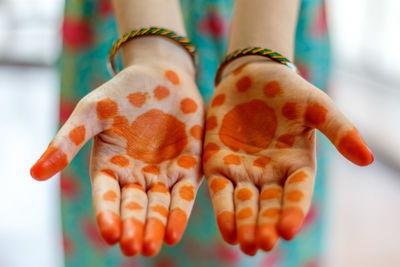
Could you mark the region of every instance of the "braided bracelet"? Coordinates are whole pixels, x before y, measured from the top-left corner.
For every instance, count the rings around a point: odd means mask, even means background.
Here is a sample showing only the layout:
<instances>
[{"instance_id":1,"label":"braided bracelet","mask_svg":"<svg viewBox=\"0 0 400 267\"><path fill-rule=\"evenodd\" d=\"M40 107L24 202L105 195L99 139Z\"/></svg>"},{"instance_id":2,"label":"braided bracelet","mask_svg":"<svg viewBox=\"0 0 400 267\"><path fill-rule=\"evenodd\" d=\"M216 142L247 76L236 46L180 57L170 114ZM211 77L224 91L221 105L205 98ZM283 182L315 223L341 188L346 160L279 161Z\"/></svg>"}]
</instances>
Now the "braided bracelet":
<instances>
[{"instance_id":1,"label":"braided bracelet","mask_svg":"<svg viewBox=\"0 0 400 267\"><path fill-rule=\"evenodd\" d=\"M195 65L196 59L196 51L194 46L187 37L180 36L176 33L170 30L162 28L156 27L149 27L147 28L143 28L137 29L125 34L120 38L114 42L109 52L108 63L107 67L112 75L114 75L118 72L116 68L114 60L119 50L123 44L132 39L137 38L148 36L159 36L167 38L174 41L184 48L188 52L192 59Z\"/></svg>"},{"instance_id":2,"label":"braided bracelet","mask_svg":"<svg viewBox=\"0 0 400 267\"><path fill-rule=\"evenodd\" d=\"M219 66L216 73L214 82L216 86L220 82L222 73L226 65L235 59L241 57L251 55L257 55L266 57L272 60L287 66L295 71L300 74L296 66L287 59L280 54L272 50L264 48L258 47L246 47L248 48L239 49L225 56Z\"/></svg>"}]
</instances>

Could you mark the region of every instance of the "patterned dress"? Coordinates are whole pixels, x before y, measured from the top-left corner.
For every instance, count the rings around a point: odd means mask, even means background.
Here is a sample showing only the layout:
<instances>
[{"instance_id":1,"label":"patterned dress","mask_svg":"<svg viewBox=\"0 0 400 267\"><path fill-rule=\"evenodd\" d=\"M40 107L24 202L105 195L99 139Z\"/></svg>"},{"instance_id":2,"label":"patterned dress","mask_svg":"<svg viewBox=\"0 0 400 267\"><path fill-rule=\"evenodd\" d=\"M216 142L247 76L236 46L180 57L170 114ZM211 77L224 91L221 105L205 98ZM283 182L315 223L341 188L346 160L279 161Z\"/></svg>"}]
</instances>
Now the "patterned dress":
<instances>
[{"instance_id":1,"label":"patterned dress","mask_svg":"<svg viewBox=\"0 0 400 267\"><path fill-rule=\"evenodd\" d=\"M312 207L306 219L301 233L291 242L280 241L279 245L270 253L259 252L252 258L240 252L238 246L230 246L224 243L218 231L206 184L201 185L187 229L180 243L174 247L163 246L161 251L157 256L150 258L139 257L129 258L122 255L118 246L108 247L99 235L93 210L89 174L89 159L91 143L85 146L61 175L62 215L65 258L66 266L100 267L105 266L267 266L318 267L323 246L323 228L325 196L324 174L326 158L324 144L318 142L318 170ZM61 73L61 90L60 123L64 123L79 100L93 89L111 78L106 69L106 57L113 41L118 38L117 29L111 6L110 0L67 0L63 25L63 51L59 66ZM233 0L180 0L189 37L197 47L200 61L199 66L198 85L207 104L213 95L213 77L218 64L224 56L228 30L232 13ZM296 63L305 78L320 88L324 88L329 70L329 42L326 30L325 6L322 0L302 0L296 36Z\"/></svg>"}]
</instances>

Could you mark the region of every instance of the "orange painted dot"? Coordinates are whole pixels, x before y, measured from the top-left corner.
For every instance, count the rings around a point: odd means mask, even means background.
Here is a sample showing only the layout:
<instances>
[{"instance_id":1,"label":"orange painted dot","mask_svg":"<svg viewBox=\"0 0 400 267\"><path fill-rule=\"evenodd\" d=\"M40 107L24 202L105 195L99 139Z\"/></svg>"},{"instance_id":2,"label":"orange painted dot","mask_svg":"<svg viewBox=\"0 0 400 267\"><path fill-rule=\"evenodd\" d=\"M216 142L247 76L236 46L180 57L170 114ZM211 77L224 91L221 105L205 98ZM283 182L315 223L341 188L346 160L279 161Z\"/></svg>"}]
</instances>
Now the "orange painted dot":
<instances>
[{"instance_id":1,"label":"orange painted dot","mask_svg":"<svg viewBox=\"0 0 400 267\"><path fill-rule=\"evenodd\" d=\"M155 184L151 187L150 192L167 193L169 192L168 188L162 183L161 184L160 182Z\"/></svg>"},{"instance_id":2,"label":"orange painted dot","mask_svg":"<svg viewBox=\"0 0 400 267\"><path fill-rule=\"evenodd\" d=\"M242 78L237 81L236 86L239 92L244 92L248 90L251 86L251 79L247 76L246 76Z\"/></svg>"},{"instance_id":3,"label":"orange painted dot","mask_svg":"<svg viewBox=\"0 0 400 267\"><path fill-rule=\"evenodd\" d=\"M111 178L116 179L116 175L115 175L114 171L113 171L110 169L102 169L101 172L102 173L106 175Z\"/></svg>"},{"instance_id":4,"label":"orange painted dot","mask_svg":"<svg viewBox=\"0 0 400 267\"><path fill-rule=\"evenodd\" d=\"M223 178L213 178L209 186L213 194L215 194L223 190L229 183L229 181L227 179Z\"/></svg>"},{"instance_id":5,"label":"orange painted dot","mask_svg":"<svg viewBox=\"0 0 400 267\"><path fill-rule=\"evenodd\" d=\"M105 194L104 192L103 198L104 200L114 202L116 201L118 196L117 195L115 191L111 190L107 191Z\"/></svg>"},{"instance_id":6,"label":"orange painted dot","mask_svg":"<svg viewBox=\"0 0 400 267\"><path fill-rule=\"evenodd\" d=\"M297 202L301 201L304 196L303 192L302 192L299 190L292 190L286 193L286 199L293 202Z\"/></svg>"},{"instance_id":7,"label":"orange painted dot","mask_svg":"<svg viewBox=\"0 0 400 267\"><path fill-rule=\"evenodd\" d=\"M144 167L143 167L142 171L148 173L156 175L158 175L160 171L159 167L154 165L148 165Z\"/></svg>"},{"instance_id":8,"label":"orange painted dot","mask_svg":"<svg viewBox=\"0 0 400 267\"><path fill-rule=\"evenodd\" d=\"M180 156L178 160L178 165L186 169L188 169L193 168L196 164L196 159L194 157L190 156Z\"/></svg>"},{"instance_id":9,"label":"orange painted dot","mask_svg":"<svg viewBox=\"0 0 400 267\"><path fill-rule=\"evenodd\" d=\"M242 209L238 212L237 217L237 218L241 220L249 218L253 215L253 212L251 208L249 207L247 207Z\"/></svg>"},{"instance_id":10,"label":"orange painted dot","mask_svg":"<svg viewBox=\"0 0 400 267\"><path fill-rule=\"evenodd\" d=\"M191 185L183 185L179 190L179 194L181 198L188 201L192 201L194 198L194 187Z\"/></svg>"},{"instance_id":11,"label":"orange painted dot","mask_svg":"<svg viewBox=\"0 0 400 267\"><path fill-rule=\"evenodd\" d=\"M290 178L289 182L288 183L288 184L299 183L297 182L302 182L306 179L308 175L303 171L299 171L301 172L298 172Z\"/></svg>"},{"instance_id":12,"label":"orange painted dot","mask_svg":"<svg viewBox=\"0 0 400 267\"><path fill-rule=\"evenodd\" d=\"M372 153L363 141L358 132L355 128L353 128L345 133L338 143L337 147L339 151L343 155L348 159L356 164L361 165L359 166L364 166L368 165L373 162L374 158Z\"/></svg>"},{"instance_id":13,"label":"orange painted dot","mask_svg":"<svg viewBox=\"0 0 400 267\"><path fill-rule=\"evenodd\" d=\"M282 108L282 113L287 119L292 120L296 119L297 118L296 103L292 102L287 102L289 103L285 103L285 104Z\"/></svg>"},{"instance_id":14,"label":"orange painted dot","mask_svg":"<svg viewBox=\"0 0 400 267\"><path fill-rule=\"evenodd\" d=\"M203 130L202 126L198 125L194 125L190 130L190 135L194 138L198 140L202 140L203 138Z\"/></svg>"},{"instance_id":15,"label":"orange painted dot","mask_svg":"<svg viewBox=\"0 0 400 267\"><path fill-rule=\"evenodd\" d=\"M177 73L171 70L167 70L165 73L165 76L172 84L177 85L181 82L180 81L179 76L176 74Z\"/></svg>"},{"instance_id":16,"label":"orange painted dot","mask_svg":"<svg viewBox=\"0 0 400 267\"><path fill-rule=\"evenodd\" d=\"M164 86L160 85L153 90L154 96L159 101L169 96L170 94L170 90Z\"/></svg>"},{"instance_id":17,"label":"orange painted dot","mask_svg":"<svg viewBox=\"0 0 400 267\"><path fill-rule=\"evenodd\" d=\"M261 193L260 200L270 200L274 199L279 200L281 199L281 195L282 191L280 188L270 188L265 190Z\"/></svg>"},{"instance_id":18,"label":"orange painted dot","mask_svg":"<svg viewBox=\"0 0 400 267\"><path fill-rule=\"evenodd\" d=\"M253 166L264 168L265 168L268 163L269 163L271 159L268 157L262 156L258 158L253 162Z\"/></svg>"},{"instance_id":19,"label":"orange painted dot","mask_svg":"<svg viewBox=\"0 0 400 267\"><path fill-rule=\"evenodd\" d=\"M266 148L272 143L277 127L277 119L274 110L261 100L252 100L252 101L238 105L228 112L223 118L220 130L219 131L219 137L223 144L230 148L231 150L236 151L240 150L240 149L249 154L257 153Z\"/></svg>"},{"instance_id":20,"label":"orange painted dot","mask_svg":"<svg viewBox=\"0 0 400 267\"><path fill-rule=\"evenodd\" d=\"M156 109L152 109L137 117L130 126L126 117L120 116L115 117L113 122L112 129L114 133L126 139L126 153L133 158L145 162L145 163L156 164L175 158L181 154L188 142L186 131L186 124L180 121L174 116L167 114L160 110Z\"/></svg>"},{"instance_id":21,"label":"orange painted dot","mask_svg":"<svg viewBox=\"0 0 400 267\"><path fill-rule=\"evenodd\" d=\"M310 103L307 107L305 115L305 119L310 123L317 126L325 122L326 118L326 115L328 111L326 108L317 103Z\"/></svg>"},{"instance_id":22,"label":"orange painted dot","mask_svg":"<svg viewBox=\"0 0 400 267\"><path fill-rule=\"evenodd\" d=\"M144 105L146 101L146 97L147 93L146 93L134 92L136 93L132 93L127 96L128 99L131 104L136 107L140 107Z\"/></svg>"},{"instance_id":23,"label":"orange painted dot","mask_svg":"<svg viewBox=\"0 0 400 267\"><path fill-rule=\"evenodd\" d=\"M66 167L68 164L67 155L61 150L57 148L50 145L43 155L40 158L31 169L31 176L38 180L44 180L49 178Z\"/></svg>"},{"instance_id":24,"label":"orange painted dot","mask_svg":"<svg viewBox=\"0 0 400 267\"><path fill-rule=\"evenodd\" d=\"M230 155L226 155L223 159L225 165L240 165L240 157L236 155L232 154L228 154Z\"/></svg>"},{"instance_id":25,"label":"orange painted dot","mask_svg":"<svg viewBox=\"0 0 400 267\"><path fill-rule=\"evenodd\" d=\"M86 132L85 126L81 125L73 129L69 132L69 138L75 145L79 145L83 142L85 138Z\"/></svg>"},{"instance_id":26,"label":"orange painted dot","mask_svg":"<svg viewBox=\"0 0 400 267\"><path fill-rule=\"evenodd\" d=\"M182 112L186 114L190 113L194 113L197 109L197 107L198 107L196 103L193 99L189 98L186 98L181 101L180 105Z\"/></svg>"},{"instance_id":27,"label":"orange painted dot","mask_svg":"<svg viewBox=\"0 0 400 267\"><path fill-rule=\"evenodd\" d=\"M210 142L205 146L203 156L203 163L205 163L220 150L220 148L217 144Z\"/></svg>"},{"instance_id":28,"label":"orange painted dot","mask_svg":"<svg viewBox=\"0 0 400 267\"><path fill-rule=\"evenodd\" d=\"M279 136L277 140L276 147L279 148L288 148L292 147L295 141L295 136L289 134L286 134Z\"/></svg>"},{"instance_id":29,"label":"orange painted dot","mask_svg":"<svg viewBox=\"0 0 400 267\"><path fill-rule=\"evenodd\" d=\"M277 216L280 212L280 209L278 208L270 208L268 209L264 211L263 211L261 215L264 217L269 218L273 218Z\"/></svg>"},{"instance_id":30,"label":"orange painted dot","mask_svg":"<svg viewBox=\"0 0 400 267\"><path fill-rule=\"evenodd\" d=\"M151 209L151 210L160 214L164 217L167 217L168 215L168 209L166 207L159 205L154 205L156 206L152 206Z\"/></svg>"},{"instance_id":31,"label":"orange painted dot","mask_svg":"<svg viewBox=\"0 0 400 267\"><path fill-rule=\"evenodd\" d=\"M141 210L144 208L141 205L136 202L133 201L129 202L128 202L126 206L125 205L126 209L131 210Z\"/></svg>"},{"instance_id":32,"label":"orange painted dot","mask_svg":"<svg viewBox=\"0 0 400 267\"><path fill-rule=\"evenodd\" d=\"M212 130L216 128L217 126L218 125L216 116L210 116L206 121L206 131Z\"/></svg>"},{"instance_id":33,"label":"orange painted dot","mask_svg":"<svg viewBox=\"0 0 400 267\"><path fill-rule=\"evenodd\" d=\"M107 98L100 101L96 104L96 108L97 116L99 119L107 119L112 118L117 115L118 111L118 107L117 103L110 99L111 98Z\"/></svg>"},{"instance_id":34,"label":"orange painted dot","mask_svg":"<svg viewBox=\"0 0 400 267\"><path fill-rule=\"evenodd\" d=\"M223 104L225 102L225 98L226 98L225 94L220 94L215 96L214 96L213 100L211 102L211 107L219 106Z\"/></svg>"},{"instance_id":35,"label":"orange painted dot","mask_svg":"<svg viewBox=\"0 0 400 267\"><path fill-rule=\"evenodd\" d=\"M275 97L281 93L282 92L281 87L278 81L273 81L266 83L264 86L263 91L266 97L271 98Z\"/></svg>"},{"instance_id":36,"label":"orange painted dot","mask_svg":"<svg viewBox=\"0 0 400 267\"><path fill-rule=\"evenodd\" d=\"M251 190L247 188L241 188L237 193L236 195L237 199L243 201L250 200L253 194Z\"/></svg>"},{"instance_id":37,"label":"orange painted dot","mask_svg":"<svg viewBox=\"0 0 400 267\"><path fill-rule=\"evenodd\" d=\"M125 189L130 189L128 188L133 189L137 189L141 191L145 192L144 188L138 184L132 183L130 184L128 184L123 187Z\"/></svg>"},{"instance_id":38,"label":"orange painted dot","mask_svg":"<svg viewBox=\"0 0 400 267\"><path fill-rule=\"evenodd\" d=\"M129 165L129 158L128 160L125 156L121 155L117 155L113 156L110 160L110 162L116 165L123 167L125 167Z\"/></svg>"}]
</instances>

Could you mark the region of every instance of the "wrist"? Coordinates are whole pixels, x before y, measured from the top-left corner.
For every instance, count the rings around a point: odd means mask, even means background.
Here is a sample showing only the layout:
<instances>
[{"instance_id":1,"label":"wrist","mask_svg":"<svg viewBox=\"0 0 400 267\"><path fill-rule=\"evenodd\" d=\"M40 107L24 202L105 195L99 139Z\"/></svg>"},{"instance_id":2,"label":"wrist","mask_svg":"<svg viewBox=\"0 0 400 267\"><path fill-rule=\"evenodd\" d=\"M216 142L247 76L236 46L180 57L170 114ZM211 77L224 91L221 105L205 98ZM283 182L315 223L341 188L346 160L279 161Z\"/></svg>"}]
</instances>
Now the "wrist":
<instances>
[{"instance_id":1,"label":"wrist","mask_svg":"<svg viewBox=\"0 0 400 267\"><path fill-rule=\"evenodd\" d=\"M195 78L195 68L190 54L182 47L172 41L160 36L147 36L142 38L137 38L129 41L123 45L122 50L123 67L125 68L135 64L145 65L164 64L175 68L187 73L191 77Z\"/></svg>"}]
</instances>

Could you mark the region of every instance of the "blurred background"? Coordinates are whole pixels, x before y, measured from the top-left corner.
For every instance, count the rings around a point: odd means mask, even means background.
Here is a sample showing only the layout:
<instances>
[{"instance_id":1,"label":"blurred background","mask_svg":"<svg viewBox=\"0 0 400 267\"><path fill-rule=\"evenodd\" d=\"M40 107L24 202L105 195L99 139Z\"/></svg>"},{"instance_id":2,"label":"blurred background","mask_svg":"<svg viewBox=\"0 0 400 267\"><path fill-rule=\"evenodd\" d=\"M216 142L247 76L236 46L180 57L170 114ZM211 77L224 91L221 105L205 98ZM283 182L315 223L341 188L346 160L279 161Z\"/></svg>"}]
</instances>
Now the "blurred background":
<instances>
[{"instance_id":1,"label":"blurred background","mask_svg":"<svg viewBox=\"0 0 400 267\"><path fill-rule=\"evenodd\" d=\"M331 192L326 212L328 214L326 243L322 266L386 266L400 266L400 100L400 1L392 0L327 0L328 18L333 50L334 66L329 87L329 93L339 107L358 128L377 157L371 167L360 168L348 162L332 149L328 185ZM45 148L57 129L59 79L56 64L61 48L60 32L63 12L63 0L0 0L0 167L2 171L0 193L0 267L29 266L53 267L62 266L63 256L59 203L59 178L42 183L32 180L29 175L29 169Z\"/></svg>"}]
</instances>

